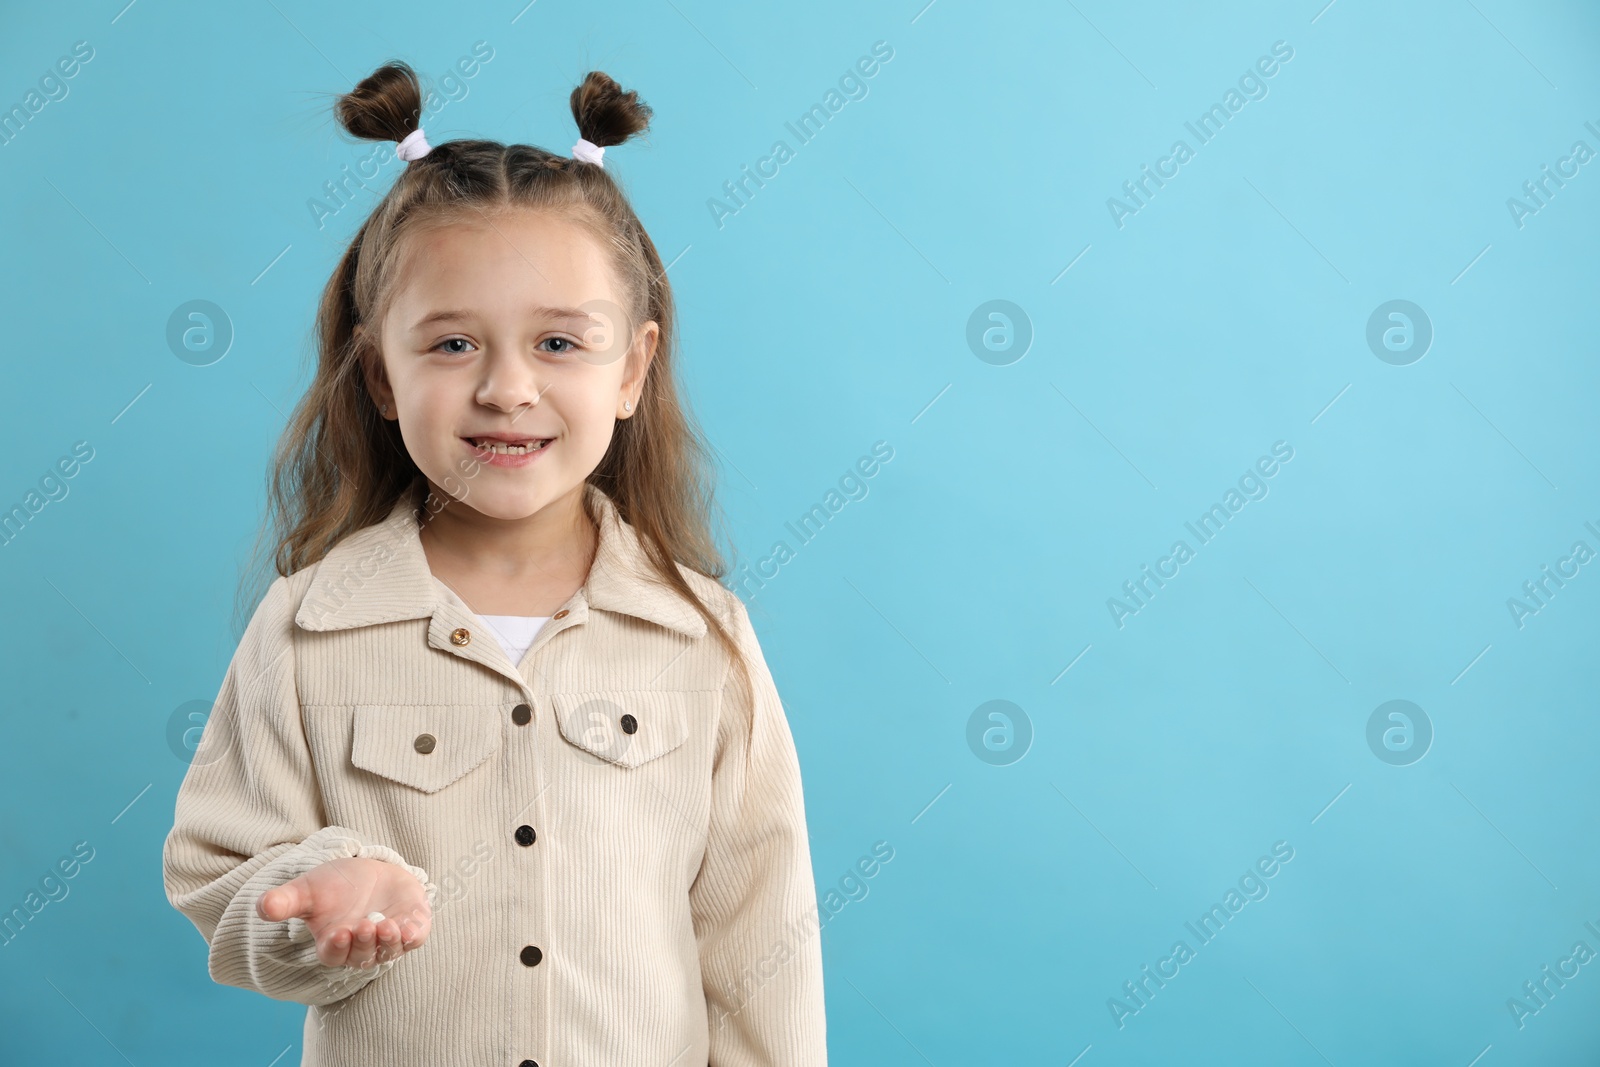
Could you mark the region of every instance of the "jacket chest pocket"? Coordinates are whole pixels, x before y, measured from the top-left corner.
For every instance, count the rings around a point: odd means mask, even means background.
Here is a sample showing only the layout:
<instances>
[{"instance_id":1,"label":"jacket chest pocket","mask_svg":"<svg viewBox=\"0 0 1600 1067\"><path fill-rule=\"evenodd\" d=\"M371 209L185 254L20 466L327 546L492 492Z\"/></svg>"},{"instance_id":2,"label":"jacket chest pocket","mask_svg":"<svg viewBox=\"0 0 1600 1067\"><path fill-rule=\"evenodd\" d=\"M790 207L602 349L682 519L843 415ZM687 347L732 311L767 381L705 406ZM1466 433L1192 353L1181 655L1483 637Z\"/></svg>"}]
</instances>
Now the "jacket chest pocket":
<instances>
[{"instance_id":1,"label":"jacket chest pocket","mask_svg":"<svg viewBox=\"0 0 1600 1067\"><path fill-rule=\"evenodd\" d=\"M710 696L691 692L642 690L612 690L553 694L551 698L561 736L592 762L601 762L623 768L635 768L679 748L687 740L695 698Z\"/></svg>"},{"instance_id":2,"label":"jacket chest pocket","mask_svg":"<svg viewBox=\"0 0 1600 1067\"><path fill-rule=\"evenodd\" d=\"M356 705L353 710L351 759L352 765L426 793L437 793L481 765L501 747L504 735L502 710L499 706L473 705Z\"/></svg>"}]
</instances>

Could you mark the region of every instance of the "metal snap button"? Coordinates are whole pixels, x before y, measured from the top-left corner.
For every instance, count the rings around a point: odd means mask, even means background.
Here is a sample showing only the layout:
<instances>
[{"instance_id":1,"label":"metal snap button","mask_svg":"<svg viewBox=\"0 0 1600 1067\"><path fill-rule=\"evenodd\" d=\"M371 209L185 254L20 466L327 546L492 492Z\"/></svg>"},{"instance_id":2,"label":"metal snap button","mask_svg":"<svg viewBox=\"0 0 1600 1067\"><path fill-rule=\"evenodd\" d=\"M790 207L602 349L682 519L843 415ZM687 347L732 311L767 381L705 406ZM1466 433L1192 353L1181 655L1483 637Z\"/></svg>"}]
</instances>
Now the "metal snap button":
<instances>
[{"instance_id":1,"label":"metal snap button","mask_svg":"<svg viewBox=\"0 0 1600 1067\"><path fill-rule=\"evenodd\" d=\"M436 744L436 739L432 734L424 733L417 736L413 743L413 747L418 753L425 754L431 753L434 749Z\"/></svg>"},{"instance_id":2,"label":"metal snap button","mask_svg":"<svg viewBox=\"0 0 1600 1067\"><path fill-rule=\"evenodd\" d=\"M553 620L559 620L567 616L569 613L569 609L559 609L552 617Z\"/></svg>"},{"instance_id":3,"label":"metal snap button","mask_svg":"<svg viewBox=\"0 0 1600 1067\"><path fill-rule=\"evenodd\" d=\"M535 966L542 960L542 952L537 946L529 945L522 948L519 955L522 963L530 967Z\"/></svg>"},{"instance_id":4,"label":"metal snap button","mask_svg":"<svg viewBox=\"0 0 1600 1067\"><path fill-rule=\"evenodd\" d=\"M638 726L636 718L631 714L626 713L621 716L620 721L622 730L627 734L632 734L636 732Z\"/></svg>"},{"instance_id":5,"label":"metal snap button","mask_svg":"<svg viewBox=\"0 0 1600 1067\"><path fill-rule=\"evenodd\" d=\"M527 725L531 719L531 707L526 703L519 703L512 709L511 716L514 723L518 725Z\"/></svg>"},{"instance_id":6,"label":"metal snap button","mask_svg":"<svg viewBox=\"0 0 1600 1067\"><path fill-rule=\"evenodd\" d=\"M451 639L453 643L459 646L465 646L471 641L471 634L469 630L465 628L457 628L451 634Z\"/></svg>"}]
</instances>

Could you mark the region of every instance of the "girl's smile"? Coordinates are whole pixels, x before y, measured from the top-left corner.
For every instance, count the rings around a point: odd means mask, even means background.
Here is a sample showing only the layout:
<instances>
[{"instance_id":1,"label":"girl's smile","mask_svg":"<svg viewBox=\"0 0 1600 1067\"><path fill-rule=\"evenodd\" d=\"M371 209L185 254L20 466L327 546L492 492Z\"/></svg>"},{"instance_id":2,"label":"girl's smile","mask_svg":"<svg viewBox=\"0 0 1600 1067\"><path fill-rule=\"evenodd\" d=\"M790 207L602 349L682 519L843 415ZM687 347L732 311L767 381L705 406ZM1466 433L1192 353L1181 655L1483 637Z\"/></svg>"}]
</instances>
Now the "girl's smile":
<instances>
[{"instance_id":1,"label":"girl's smile","mask_svg":"<svg viewBox=\"0 0 1600 1067\"><path fill-rule=\"evenodd\" d=\"M497 436L479 436L462 439L476 458L492 466L514 468L529 466L546 452L554 442L554 438L523 438L503 439Z\"/></svg>"}]
</instances>

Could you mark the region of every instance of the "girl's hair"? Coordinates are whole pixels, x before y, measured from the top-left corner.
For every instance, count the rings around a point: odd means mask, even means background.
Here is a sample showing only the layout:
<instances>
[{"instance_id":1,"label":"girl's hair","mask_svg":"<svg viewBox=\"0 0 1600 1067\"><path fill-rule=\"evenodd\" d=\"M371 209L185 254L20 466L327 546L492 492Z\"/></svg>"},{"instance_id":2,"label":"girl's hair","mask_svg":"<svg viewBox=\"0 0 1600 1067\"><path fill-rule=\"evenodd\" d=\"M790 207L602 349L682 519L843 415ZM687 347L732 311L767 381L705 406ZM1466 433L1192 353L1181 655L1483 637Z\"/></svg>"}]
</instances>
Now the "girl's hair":
<instances>
[{"instance_id":1,"label":"girl's hair","mask_svg":"<svg viewBox=\"0 0 1600 1067\"><path fill-rule=\"evenodd\" d=\"M407 239L426 229L520 208L546 212L586 228L606 251L630 323L658 322L659 339L634 416L617 422L609 450L588 480L612 497L620 514L639 534L653 570L697 609L749 682L748 666L731 632L677 571L678 563L720 581L727 571L710 529L709 450L677 390L674 300L659 254L617 182L604 168L528 145L465 138L439 144L405 168L353 237L322 293L316 323L316 376L289 419L272 459L268 509L245 580L255 585L236 607L235 630L270 583L259 563L263 541L275 541L273 565L284 576L318 561L347 534L383 519L404 493L419 513L425 509L426 481L404 447L397 423L381 418L366 388L362 367L367 360L382 374L378 333L402 269ZM378 68L333 105L343 129L361 140L399 141L419 127L423 97L414 69L401 61ZM601 148L620 144L648 127L652 109L601 71L590 71L569 98L580 135ZM596 522L585 495L585 514Z\"/></svg>"}]
</instances>

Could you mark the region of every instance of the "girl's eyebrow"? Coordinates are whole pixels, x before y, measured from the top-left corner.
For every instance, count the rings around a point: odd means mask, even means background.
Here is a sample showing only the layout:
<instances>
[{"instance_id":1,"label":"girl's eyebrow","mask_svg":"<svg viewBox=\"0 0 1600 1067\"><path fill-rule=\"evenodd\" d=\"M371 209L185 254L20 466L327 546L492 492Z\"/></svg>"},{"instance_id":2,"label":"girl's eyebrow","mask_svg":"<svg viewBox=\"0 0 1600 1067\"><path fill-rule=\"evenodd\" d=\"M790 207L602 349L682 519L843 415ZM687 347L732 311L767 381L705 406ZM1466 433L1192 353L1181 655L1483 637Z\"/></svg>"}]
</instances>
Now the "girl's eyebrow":
<instances>
[{"instance_id":1,"label":"girl's eyebrow","mask_svg":"<svg viewBox=\"0 0 1600 1067\"><path fill-rule=\"evenodd\" d=\"M411 327L411 331L420 331L437 323L462 321L478 317L478 313L471 309L444 309L431 312L420 319ZM592 317L589 313L577 308L535 306L529 310L534 316L550 319L565 319L586 322Z\"/></svg>"}]
</instances>

